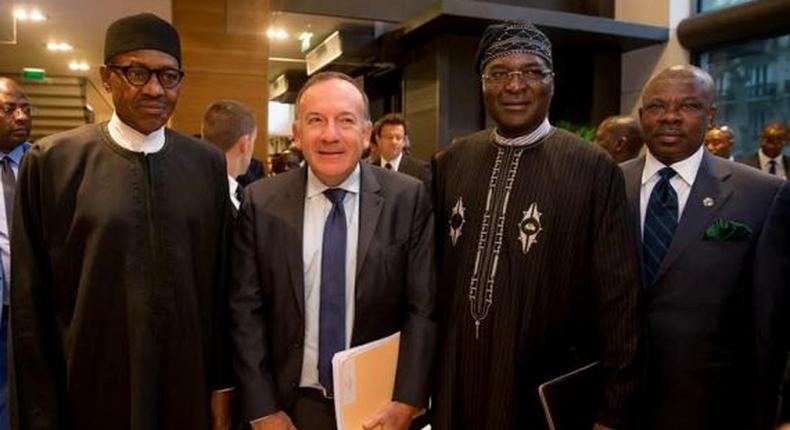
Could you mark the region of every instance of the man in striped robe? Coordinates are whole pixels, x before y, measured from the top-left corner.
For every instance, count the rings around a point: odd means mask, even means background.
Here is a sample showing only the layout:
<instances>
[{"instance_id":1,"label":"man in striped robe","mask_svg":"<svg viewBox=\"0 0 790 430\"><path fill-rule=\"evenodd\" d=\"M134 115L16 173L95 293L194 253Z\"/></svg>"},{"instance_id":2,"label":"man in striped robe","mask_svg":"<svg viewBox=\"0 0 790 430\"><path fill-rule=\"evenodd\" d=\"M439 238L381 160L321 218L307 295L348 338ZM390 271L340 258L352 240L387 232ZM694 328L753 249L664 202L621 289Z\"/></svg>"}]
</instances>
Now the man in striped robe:
<instances>
[{"instance_id":1,"label":"man in striped robe","mask_svg":"<svg viewBox=\"0 0 790 430\"><path fill-rule=\"evenodd\" d=\"M538 384L598 359L605 383L598 391L600 407L588 425L597 429L623 428L640 372L637 365L638 333L637 295L641 284L633 233L629 228L623 176L617 165L599 148L548 123L548 111L553 92L551 45L545 35L528 23L493 24L484 33L476 58L486 107L497 126L460 139L436 157L434 165L439 266L439 300L442 328L433 416L435 430L496 429L542 429L548 427L538 399Z\"/></svg>"}]
</instances>

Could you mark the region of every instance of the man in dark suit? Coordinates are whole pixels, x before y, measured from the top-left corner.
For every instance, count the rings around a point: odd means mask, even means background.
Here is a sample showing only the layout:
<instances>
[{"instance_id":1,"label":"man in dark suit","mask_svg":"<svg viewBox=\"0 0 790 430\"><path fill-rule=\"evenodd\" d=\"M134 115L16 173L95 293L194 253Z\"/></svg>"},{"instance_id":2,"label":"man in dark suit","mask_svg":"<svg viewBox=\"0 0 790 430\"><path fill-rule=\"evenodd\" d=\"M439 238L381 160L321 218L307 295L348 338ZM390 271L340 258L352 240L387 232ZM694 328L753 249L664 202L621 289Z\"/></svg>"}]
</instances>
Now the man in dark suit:
<instances>
[{"instance_id":1,"label":"man in dark suit","mask_svg":"<svg viewBox=\"0 0 790 430\"><path fill-rule=\"evenodd\" d=\"M753 167L761 170L767 173L787 179L790 172L790 158L782 152L787 143L790 136L787 125L780 122L771 122L766 124L762 131L760 141L760 150L756 153L752 155L738 158L736 161Z\"/></svg>"},{"instance_id":2,"label":"man in dark suit","mask_svg":"<svg viewBox=\"0 0 790 430\"><path fill-rule=\"evenodd\" d=\"M331 359L334 352L402 331L393 401L372 417L365 427L405 430L418 410L427 405L429 373L436 339L434 313L433 213L426 188L415 179L360 163L361 152L367 146L371 128L366 97L349 76L328 72L311 77L297 97L294 136L304 152L307 166L265 179L248 187L237 221L234 246L231 294L232 333L243 415L255 429L334 429L335 423L332 395Z\"/></svg>"},{"instance_id":3,"label":"man in dark suit","mask_svg":"<svg viewBox=\"0 0 790 430\"><path fill-rule=\"evenodd\" d=\"M374 128L374 132L379 149L379 156L372 158L372 163L381 167L409 175L421 180L429 187L431 175L429 164L419 159L404 153L404 148L408 137L408 126L406 120L401 114L392 113L384 116L377 121Z\"/></svg>"},{"instance_id":4,"label":"man in dark suit","mask_svg":"<svg viewBox=\"0 0 790 430\"><path fill-rule=\"evenodd\" d=\"M767 277L755 255L772 254L769 243L761 239L764 225L778 195L786 196L790 191L781 180L712 155L703 146L704 135L715 115L713 80L707 73L693 66L673 66L653 77L645 88L639 113L648 148L647 155L623 164L634 229L642 234L640 246L646 289L646 323L649 337L648 374L642 429L704 430L765 428L772 419L764 406L765 393L775 393L778 382L773 332L765 329L771 303L779 295L767 293L788 283L778 271Z\"/></svg>"}]
</instances>

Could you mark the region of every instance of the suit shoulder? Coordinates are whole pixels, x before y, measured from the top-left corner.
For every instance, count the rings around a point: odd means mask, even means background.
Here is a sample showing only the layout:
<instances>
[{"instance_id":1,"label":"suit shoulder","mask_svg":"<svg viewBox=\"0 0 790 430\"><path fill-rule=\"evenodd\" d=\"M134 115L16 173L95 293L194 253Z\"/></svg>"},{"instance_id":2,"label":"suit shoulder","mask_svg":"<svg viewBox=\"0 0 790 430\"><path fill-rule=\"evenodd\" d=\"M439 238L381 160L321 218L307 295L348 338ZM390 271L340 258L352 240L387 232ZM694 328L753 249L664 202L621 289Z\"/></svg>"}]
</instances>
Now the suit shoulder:
<instances>
[{"instance_id":1,"label":"suit shoulder","mask_svg":"<svg viewBox=\"0 0 790 430\"><path fill-rule=\"evenodd\" d=\"M754 187L758 187L762 189L778 190L784 181L780 178L744 164L713 158L715 163L725 164L730 170L734 180L741 183Z\"/></svg>"},{"instance_id":2,"label":"suit shoulder","mask_svg":"<svg viewBox=\"0 0 790 430\"><path fill-rule=\"evenodd\" d=\"M101 134L100 129L103 124L87 124L76 128L47 136L37 141L32 146L40 152L47 152L53 150L59 150L62 145L78 146L92 143L101 139Z\"/></svg>"},{"instance_id":3,"label":"suit shoulder","mask_svg":"<svg viewBox=\"0 0 790 430\"><path fill-rule=\"evenodd\" d=\"M306 167L294 169L272 176L268 176L252 182L245 188L249 188L251 193L259 198L267 199L274 195L279 194L287 190L291 190L301 183L303 186L306 176Z\"/></svg>"},{"instance_id":4,"label":"suit shoulder","mask_svg":"<svg viewBox=\"0 0 790 430\"><path fill-rule=\"evenodd\" d=\"M376 178L383 189L392 191L403 190L407 190L411 188L418 189L422 186L422 182L415 177L388 170L374 165L375 166L368 166L370 171Z\"/></svg>"}]
</instances>

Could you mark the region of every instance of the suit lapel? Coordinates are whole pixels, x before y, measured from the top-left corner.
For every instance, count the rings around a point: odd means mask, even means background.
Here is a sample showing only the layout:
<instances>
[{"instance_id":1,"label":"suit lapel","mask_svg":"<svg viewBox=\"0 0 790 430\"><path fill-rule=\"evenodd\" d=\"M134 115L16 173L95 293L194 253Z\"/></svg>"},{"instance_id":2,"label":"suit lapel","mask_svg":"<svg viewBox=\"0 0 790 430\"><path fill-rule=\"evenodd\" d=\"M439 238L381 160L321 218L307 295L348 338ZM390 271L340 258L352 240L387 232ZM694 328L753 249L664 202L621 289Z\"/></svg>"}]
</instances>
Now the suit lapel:
<instances>
[{"instance_id":1,"label":"suit lapel","mask_svg":"<svg viewBox=\"0 0 790 430\"><path fill-rule=\"evenodd\" d=\"M698 174L693 185L684 210L669 249L656 276L657 281L679 257L692 241L701 240L705 230L710 224L715 216L726 203L733 191L732 187L727 181L731 173L727 163L722 160L718 160L706 151L703 155Z\"/></svg>"},{"instance_id":2,"label":"suit lapel","mask_svg":"<svg viewBox=\"0 0 790 430\"><path fill-rule=\"evenodd\" d=\"M641 197L641 180L646 158L643 156L636 161L627 165L623 169L626 185L626 192L631 218L631 225L637 245L637 252L640 264L643 260L642 250L641 219L640 201Z\"/></svg>"},{"instance_id":3,"label":"suit lapel","mask_svg":"<svg viewBox=\"0 0 790 430\"><path fill-rule=\"evenodd\" d=\"M383 198L380 194L381 187L374 173L372 168L364 163L361 163L361 172L359 222L359 230L357 256L356 278L358 277L364 264L370 245L377 227L378 222L383 206Z\"/></svg>"},{"instance_id":4,"label":"suit lapel","mask_svg":"<svg viewBox=\"0 0 790 430\"><path fill-rule=\"evenodd\" d=\"M303 247L303 231L306 179L307 172L306 167L302 167L297 174L293 175L293 180L285 186L285 190L280 207L283 217L289 228L296 232L299 242L285 246L283 250L286 254L287 263L295 298L302 317L304 318L305 297L304 292L304 274L302 253Z\"/></svg>"}]
</instances>

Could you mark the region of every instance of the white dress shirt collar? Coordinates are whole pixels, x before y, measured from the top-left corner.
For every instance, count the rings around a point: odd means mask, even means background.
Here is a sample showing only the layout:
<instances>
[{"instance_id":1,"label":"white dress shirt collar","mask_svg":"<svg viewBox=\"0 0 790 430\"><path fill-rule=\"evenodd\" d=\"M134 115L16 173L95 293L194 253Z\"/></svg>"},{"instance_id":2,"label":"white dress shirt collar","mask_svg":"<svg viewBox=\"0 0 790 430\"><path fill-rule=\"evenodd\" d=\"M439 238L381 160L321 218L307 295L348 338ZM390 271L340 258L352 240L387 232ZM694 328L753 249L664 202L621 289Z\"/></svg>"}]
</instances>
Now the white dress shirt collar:
<instances>
[{"instance_id":1,"label":"white dress shirt collar","mask_svg":"<svg viewBox=\"0 0 790 430\"><path fill-rule=\"evenodd\" d=\"M308 166L307 178L306 197L310 199L330 188L340 188L352 193L358 194L360 189L360 167L358 162L351 174L337 187L330 187L326 185L313 173L312 168Z\"/></svg>"},{"instance_id":2,"label":"white dress shirt collar","mask_svg":"<svg viewBox=\"0 0 790 430\"><path fill-rule=\"evenodd\" d=\"M238 210L240 206L240 201L238 200L236 191L239 185L235 178L229 175L228 176L229 192L231 201L235 208Z\"/></svg>"},{"instance_id":3,"label":"white dress shirt collar","mask_svg":"<svg viewBox=\"0 0 790 430\"><path fill-rule=\"evenodd\" d=\"M108 124L108 131L113 140L119 145L125 149L135 152L141 152L147 154L157 152L162 149L165 143L165 135L164 126L147 135L142 134L125 123L118 117L116 112L114 112Z\"/></svg>"},{"instance_id":4,"label":"white dress shirt collar","mask_svg":"<svg viewBox=\"0 0 790 430\"><path fill-rule=\"evenodd\" d=\"M695 180L701 163L705 148L701 145L696 152L687 158L667 166L655 158L648 148L646 152L646 158L641 181L642 185L649 181L653 176L657 175L660 170L665 167L671 167L677 174L689 187L693 186Z\"/></svg>"},{"instance_id":5,"label":"white dress shirt collar","mask_svg":"<svg viewBox=\"0 0 790 430\"><path fill-rule=\"evenodd\" d=\"M401 152L396 158L390 161L388 161L382 156L380 159L380 164L382 168L385 168L385 164L389 163L394 171L398 171L399 170L399 166L403 157L403 153Z\"/></svg>"}]
</instances>

